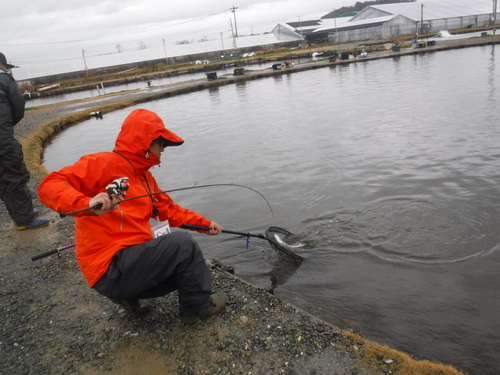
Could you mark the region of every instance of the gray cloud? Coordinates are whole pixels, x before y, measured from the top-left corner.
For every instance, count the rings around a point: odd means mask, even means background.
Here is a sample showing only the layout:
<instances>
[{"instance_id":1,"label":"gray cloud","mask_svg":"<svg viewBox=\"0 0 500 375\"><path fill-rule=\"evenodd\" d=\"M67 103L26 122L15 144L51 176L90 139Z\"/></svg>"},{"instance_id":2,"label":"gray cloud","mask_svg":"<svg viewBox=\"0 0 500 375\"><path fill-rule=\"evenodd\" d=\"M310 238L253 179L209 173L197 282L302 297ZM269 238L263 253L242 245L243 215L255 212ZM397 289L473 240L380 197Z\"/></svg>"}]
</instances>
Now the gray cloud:
<instances>
[{"instance_id":1,"label":"gray cloud","mask_svg":"<svg viewBox=\"0 0 500 375\"><path fill-rule=\"evenodd\" d=\"M225 1L217 0L209 1L193 0L189 3L181 1L125 0L66 0L62 2L58 0L28 0L18 3L9 2L1 7L0 20L3 30L0 46L0 51L5 53L10 61L36 60L38 58L50 59L52 55L61 58L65 55L72 57L81 53L82 49L93 51L114 50L117 44L129 45L132 49L140 40L149 43L160 43L164 39L170 43L184 39L220 38L220 32L229 37L231 27L230 22L234 22L234 15L229 9L234 5L238 8L236 12L238 30L240 35L268 32L279 22L303 19L312 14L320 16L330 12L334 5L339 6L352 4L356 1L340 0L327 1L323 0L272 0L268 1L256 0Z\"/></svg>"}]
</instances>

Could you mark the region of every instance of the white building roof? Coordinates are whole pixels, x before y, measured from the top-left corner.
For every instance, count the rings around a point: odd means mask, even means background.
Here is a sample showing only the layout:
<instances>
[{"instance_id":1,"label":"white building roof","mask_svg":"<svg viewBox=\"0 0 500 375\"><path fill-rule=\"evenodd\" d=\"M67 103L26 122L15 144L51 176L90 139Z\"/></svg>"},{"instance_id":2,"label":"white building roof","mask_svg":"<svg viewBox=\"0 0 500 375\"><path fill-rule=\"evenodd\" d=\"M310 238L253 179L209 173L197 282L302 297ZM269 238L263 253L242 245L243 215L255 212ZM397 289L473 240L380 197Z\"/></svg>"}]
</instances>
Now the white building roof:
<instances>
[{"instance_id":1,"label":"white building roof","mask_svg":"<svg viewBox=\"0 0 500 375\"><path fill-rule=\"evenodd\" d=\"M354 20L350 20L347 22L341 24L337 24L337 30L341 30L357 28L368 27L374 24L378 24L390 21L398 15L389 15L387 16L379 17L371 19L358 20L358 21ZM315 32L327 31L335 30L335 27L331 27L331 24L325 24L323 28L318 28Z\"/></svg>"},{"instance_id":2,"label":"white building roof","mask_svg":"<svg viewBox=\"0 0 500 375\"><path fill-rule=\"evenodd\" d=\"M435 0L433 1L426 1L406 3L399 3L380 5L371 5L370 7L395 15L401 15L415 21L420 21L423 15L424 20L430 20L451 18L492 13L493 6L491 1L465 0ZM355 17L354 20L362 13L369 12L369 8L366 8ZM423 6L423 14L422 11L422 4Z\"/></svg>"},{"instance_id":3,"label":"white building roof","mask_svg":"<svg viewBox=\"0 0 500 375\"><path fill-rule=\"evenodd\" d=\"M342 17L338 18L334 18L322 19L320 21L320 26L319 26L313 31L315 32L319 32L327 30L335 29L335 28L339 29L346 25L350 21L352 17Z\"/></svg>"}]
</instances>

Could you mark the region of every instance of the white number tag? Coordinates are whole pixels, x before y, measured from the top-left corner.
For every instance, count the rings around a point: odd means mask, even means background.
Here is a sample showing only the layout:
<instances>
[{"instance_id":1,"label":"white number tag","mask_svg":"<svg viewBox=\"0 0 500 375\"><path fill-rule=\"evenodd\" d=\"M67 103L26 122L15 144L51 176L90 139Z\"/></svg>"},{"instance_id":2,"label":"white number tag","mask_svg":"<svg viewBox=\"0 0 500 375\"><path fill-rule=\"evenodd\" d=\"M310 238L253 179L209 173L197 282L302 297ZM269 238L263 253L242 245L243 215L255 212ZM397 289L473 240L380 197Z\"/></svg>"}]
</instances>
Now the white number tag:
<instances>
[{"instance_id":1,"label":"white number tag","mask_svg":"<svg viewBox=\"0 0 500 375\"><path fill-rule=\"evenodd\" d=\"M155 226L153 228L153 232L154 238L157 238L162 236L171 232L168 220L161 222Z\"/></svg>"}]
</instances>

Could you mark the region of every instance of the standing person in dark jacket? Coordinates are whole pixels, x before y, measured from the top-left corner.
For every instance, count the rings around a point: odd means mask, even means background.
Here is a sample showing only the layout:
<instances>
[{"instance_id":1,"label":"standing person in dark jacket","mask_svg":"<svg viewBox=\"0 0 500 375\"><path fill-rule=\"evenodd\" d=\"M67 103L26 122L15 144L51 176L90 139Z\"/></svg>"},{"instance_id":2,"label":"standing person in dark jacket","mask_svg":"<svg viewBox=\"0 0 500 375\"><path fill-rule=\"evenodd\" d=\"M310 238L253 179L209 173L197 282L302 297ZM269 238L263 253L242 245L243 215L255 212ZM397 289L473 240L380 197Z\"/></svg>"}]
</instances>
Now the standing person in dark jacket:
<instances>
[{"instance_id":1,"label":"standing person in dark jacket","mask_svg":"<svg viewBox=\"0 0 500 375\"><path fill-rule=\"evenodd\" d=\"M14 66L7 63L4 53L0 53L0 197L7 209L10 216L16 224L18 230L41 228L49 224L49 220L36 218L37 212L34 212L31 192L27 185L30 175L24 162L21 144L14 137L13 127L24 117L25 101L12 75L11 70Z\"/></svg>"}]
</instances>

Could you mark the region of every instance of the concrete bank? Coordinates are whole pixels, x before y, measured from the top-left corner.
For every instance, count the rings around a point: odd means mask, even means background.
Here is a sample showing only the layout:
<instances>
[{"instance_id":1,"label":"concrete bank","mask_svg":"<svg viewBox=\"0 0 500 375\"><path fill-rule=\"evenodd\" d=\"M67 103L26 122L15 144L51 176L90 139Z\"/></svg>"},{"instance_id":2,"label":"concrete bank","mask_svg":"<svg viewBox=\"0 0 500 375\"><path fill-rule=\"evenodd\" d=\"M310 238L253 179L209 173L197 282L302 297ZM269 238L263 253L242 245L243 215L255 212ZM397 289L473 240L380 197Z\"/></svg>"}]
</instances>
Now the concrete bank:
<instances>
[{"instance_id":1,"label":"concrete bank","mask_svg":"<svg viewBox=\"0 0 500 375\"><path fill-rule=\"evenodd\" d=\"M227 292L231 303L222 314L186 327L177 318L177 303L175 294L153 300L154 312L140 319L131 317L87 287L78 269L72 249L62 251L59 255L32 262L30 257L74 242L73 218L62 219L35 200L36 208L52 221L49 227L34 231L16 231L3 206L0 207L0 247L1 293L0 374L146 374L389 374L460 374L455 368L425 361L417 361L402 353L322 321L274 296L239 279L237 265L233 276L211 262L215 290ZM256 79L323 67L333 64L326 61L300 65L281 71L270 70L250 72L242 76L229 76L213 81L203 80L123 93L39 108L27 111L26 117L14 130L23 144L32 174L31 186L33 191L44 176L44 168L39 168L41 144L68 126L89 118L89 112L100 110L106 115L112 110L184 93L248 79ZM486 38L479 38L472 43L468 40L456 41L419 50L370 54L368 59L349 61L356 64L371 59L485 44ZM487 44L500 43L500 37L490 38Z\"/></svg>"}]
</instances>

